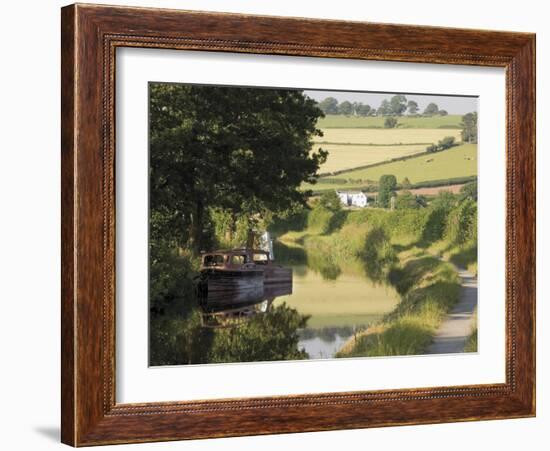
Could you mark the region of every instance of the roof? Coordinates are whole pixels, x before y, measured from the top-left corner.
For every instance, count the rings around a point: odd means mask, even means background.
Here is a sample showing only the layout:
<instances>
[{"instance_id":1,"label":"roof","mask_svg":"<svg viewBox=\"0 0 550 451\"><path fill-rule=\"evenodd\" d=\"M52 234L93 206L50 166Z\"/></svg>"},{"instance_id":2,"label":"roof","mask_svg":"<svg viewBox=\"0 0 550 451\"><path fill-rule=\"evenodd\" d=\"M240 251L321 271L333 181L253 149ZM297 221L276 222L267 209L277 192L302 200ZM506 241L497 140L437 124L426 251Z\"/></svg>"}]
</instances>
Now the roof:
<instances>
[{"instance_id":1,"label":"roof","mask_svg":"<svg viewBox=\"0 0 550 451\"><path fill-rule=\"evenodd\" d=\"M269 254L269 251L268 251L261 249L257 249L249 248L241 247L243 248L226 249L222 249L210 251L205 251L201 253L206 254L220 254L241 253L245 252L260 253Z\"/></svg>"},{"instance_id":2,"label":"roof","mask_svg":"<svg viewBox=\"0 0 550 451\"><path fill-rule=\"evenodd\" d=\"M365 194L364 192L360 191L347 191L337 190L335 191L339 194Z\"/></svg>"}]
</instances>

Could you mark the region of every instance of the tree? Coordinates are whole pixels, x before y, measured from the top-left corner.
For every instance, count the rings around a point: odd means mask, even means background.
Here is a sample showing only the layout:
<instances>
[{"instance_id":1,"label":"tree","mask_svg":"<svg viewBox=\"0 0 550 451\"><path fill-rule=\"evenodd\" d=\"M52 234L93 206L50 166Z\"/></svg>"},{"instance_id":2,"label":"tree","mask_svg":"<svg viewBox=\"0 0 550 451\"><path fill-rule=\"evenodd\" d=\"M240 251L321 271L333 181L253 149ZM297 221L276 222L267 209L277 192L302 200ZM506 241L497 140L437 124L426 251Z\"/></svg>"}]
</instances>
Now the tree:
<instances>
[{"instance_id":1,"label":"tree","mask_svg":"<svg viewBox=\"0 0 550 451\"><path fill-rule=\"evenodd\" d=\"M429 145L426 149L427 152L432 153L439 151L437 144L431 144L433 145Z\"/></svg>"},{"instance_id":2,"label":"tree","mask_svg":"<svg viewBox=\"0 0 550 451\"><path fill-rule=\"evenodd\" d=\"M448 212L453 208L456 203L456 197L451 191L447 190L440 190L437 195L432 201L430 205L434 208L442 209Z\"/></svg>"},{"instance_id":3,"label":"tree","mask_svg":"<svg viewBox=\"0 0 550 451\"><path fill-rule=\"evenodd\" d=\"M390 101L386 99L384 99L381 104L377 111L378 116L379 115L383 115L384 116L391 115L392 111Z\"/></svg>"},{"instance_id":4,"label":"tree","mask_svg":"<svg viewBox=\"0 0 550 451\"><path fill-rule=\"evenodd\" d=\"M407 109L408 107L409 114L414 115L418 113L419 109L417 101L409 100L407 104Z\"/></svg>"},{"instance_id":5,"label":"tree","mask_svg":"<svg viewBox=\"0 0 550 451\"><path fill-rule=\"evenodd\" d=\"M385 121L384 122L384 128L396 128L398 124L398 122L397 118L393 117L386 117Z\"/></svg>"},{"instance_id":6,"label":"tree","mask_svg":"<svg viewBox=\"0 0 550 451\"><path fill-rule=\"evenodd\" d=\"M390 100L390 104L391 112L393 115L400 116L406 111L407 107L407 100L405 96L400 94L396 95L394 95Z\"/></svg>"},{"instance_id":7,"label":"tree","mask_svg":"<svg viewBox=\"0 0 550 451\"><path fill-rule=\"evenodd\" d=\"M439 115L442 116L447 116L448 114L448 112L446 110L442 109L441 108L438 112Z\"/></svg>"},{"instance_id":8,"label":"tree","mask_svg":"<svg viewBox=\"0 0 550 451\"><path fill-rule=\"evenodd\" d=\"M477 143L477 112L471 112L462 116L462 120L461 125L462 129L461 133L462 141L469 143Z\"/></svg>"},{"instance_id":9,"label":"tree","mask_svg":"<svg viewBox=\"0 0 550 451\"><path fill-rule=\"evenodd\" d=\"M401 185L403 189L407 189L411 187L412 185L408 177L406 177L402 180Z\"/></svg>"},{"instance_id":10,"label":"tree","mask_svg":"<svg viewBox=\"0 0 550 451\"><path fill-rule=\"evenodd\" d=\"M477 203L470 199L466 199L455 206L448 215L445 231L445 237L450 244L454 245L463 245L466 243L476 243L477 239Z\"/></svg>"},{"instance_id":11,"label":"tree","mask_svg":"<svg viewBox=\"0 0 550 451\"><path fill-rule=\"evenodd\" d=\"M319 202L319 205L330 211L335 212L339 212L342 208L341 201L335 190L330 190L322 195Z\"/></svg>"},{"instance_id":12,"label":"tree","mask_svg":"<svg viewBox=\"0 0 550 451\"><path fill-rule=\"evenodd\" d=\"M455 146L456 145L454 136L447 136L449 137L445 137L441 140L439 140L437 144L433 144L427 147L426 151L431 153L436 152L442 151Z\"/></svg>"},{"instance_id":13,"label":"tree","mask_svg":"<svg viewBox=\"0 0 550 451\"><path fill-rule=\"evenodd\" d=\"M394 194L396 187L397 183L395 175L382 175L379 180L378 204L384 208L388 208L391 196Z\"/></svg>"},{"instance_id":14,"label":"tree","mask_svg":"<svg viewBox=\"0 0 550 451\"><path fill-rule=\"evenodd\" d=\"M181 246L185 244L196 252L201 250L208 236L209 220L209 209L214 207L226 210L235 218L244 216L249 222L249 230L253 230L254 224L268 212L284 211L297 203L305 203L308 194L297 190L304 181L315 182L318 169L326 159L328 152L321 150L311 153L313 136L323 136L315 125L322 112L313 100L296 90L220 87L155 83L150 86L150 202L151 213L164 217L168 226L163 228L163 237L173 239Z\"/></svg>"},{"instance_id":15,"label":"tree","mask_svg":"<svg viewBox=\"0 0 550 451\"><path fill-rule=\"evenodd\" d=\"M417 197L409 191L405 191L397 196L395 206L397 210L410 209L419 209L422 205L417 201Z\"/></svg>"},{"instance_id":16,"label":"tree","mask_svg":"<svg viewBox=\"0 0 550 451\"><path fill-rule=\"evenodd\" d=\"M438 146L439 150L444 150L452 147L456 145L455 142L455 137L453 136L448 136L441 139L443 140L438 141Z\"/></svg>"},{"instance_id":17,"label":"tree","mask_svg":"<svg viewBox=\"0 0 550 451\"><path fill-rule=\"evenodd\" d=\"M356 111L357 115L362 116L367 116L370 114L371 110L371 106L367 104L365 104L359 103L356 108Z\"/></svg>"},{"instance_id":18,"label":"tree","mask_svg":"<svg viewBox=\"0 0 550 451\"><path fill-rule=\"evenodd\" d=\"M352 103L348 101L343 101L345 102L340 103L338 107L338 111L340 114L347 115L351 115L353 112L353 107Z\"/></svg>"},{"instance_id":19,"label":"tree","mask_svg":"<svg viewBox=\"0 0 550 451\"><path fill-rule=\"evenodd\" d=\"M423 113L424 115L431 116L438 113L439 110L438 105L432 102L427 105Z\"/></svg>"},{"instance_id":20,"label":"tree","mask_svg":"<svg viewBox=\"0 0 550 451\"><path fill-rule=\"evenodd\" d=\"M322 101L318 104L319 108L326 114L338 114L338 101L336 98L332 97L327 97Z\"/></svg>"}]
</instances>

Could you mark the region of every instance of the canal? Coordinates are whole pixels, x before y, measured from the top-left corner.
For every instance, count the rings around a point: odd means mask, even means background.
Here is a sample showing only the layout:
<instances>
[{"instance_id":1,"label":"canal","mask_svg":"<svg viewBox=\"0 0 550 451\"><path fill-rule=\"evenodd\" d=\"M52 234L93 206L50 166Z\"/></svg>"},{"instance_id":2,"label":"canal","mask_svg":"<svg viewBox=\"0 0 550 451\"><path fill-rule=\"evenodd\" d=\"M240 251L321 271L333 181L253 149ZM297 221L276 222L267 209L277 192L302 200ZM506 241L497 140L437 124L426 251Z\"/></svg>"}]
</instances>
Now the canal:
<instances>
[{"instance_id":1,"label":"canal","mask_svg":"<svg viewBox=\"0 0 550 451\"><path fill-rule=\"evenodd\" d=\"M296 245L290 247L281 243L275 243L275 257L278 263L293 269L293 281L292 294L276 298L274 304L284 303L301 313L310 317L305 328L299 331L300 339L298 346L305 349L311 359L331 358L353 334L366 328L394 309L399 300L399 295L391 286L373 282L367 278L362 264L357 258L339 262L329 256L316 254Z\"/></svg>"}]
</instances>

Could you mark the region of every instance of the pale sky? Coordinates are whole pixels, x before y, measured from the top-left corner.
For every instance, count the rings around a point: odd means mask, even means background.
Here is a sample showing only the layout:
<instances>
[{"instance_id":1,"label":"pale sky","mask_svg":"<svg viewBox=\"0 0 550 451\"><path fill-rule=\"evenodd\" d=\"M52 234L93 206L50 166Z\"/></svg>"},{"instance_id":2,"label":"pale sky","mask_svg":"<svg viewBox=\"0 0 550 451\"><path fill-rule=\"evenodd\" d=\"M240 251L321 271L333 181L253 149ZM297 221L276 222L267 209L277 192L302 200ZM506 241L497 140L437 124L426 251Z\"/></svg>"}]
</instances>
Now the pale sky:
<instances>
[{"instance_id":1,"label":"pale sky","mask_svg":"<svg viewBox=\"0 0 550 451\"><path fill-rule=\"evenodd\" d=\"M458 114L462 115L477 110L477 97L455 96L414 94L400 93L360 92L342 91L304 90L305 94L319 102L328 97L333 97L337 99L339 103L344 101L359 102L369 105L374 108L378 108L384 99L389 99L396 94L402 94L406 96L407 100L413 100L417 102L419 106L419 112L421 113L427 105L432 102L436 103L440 109L444 109L450 114Z\"/></svg>"}]
</instances>

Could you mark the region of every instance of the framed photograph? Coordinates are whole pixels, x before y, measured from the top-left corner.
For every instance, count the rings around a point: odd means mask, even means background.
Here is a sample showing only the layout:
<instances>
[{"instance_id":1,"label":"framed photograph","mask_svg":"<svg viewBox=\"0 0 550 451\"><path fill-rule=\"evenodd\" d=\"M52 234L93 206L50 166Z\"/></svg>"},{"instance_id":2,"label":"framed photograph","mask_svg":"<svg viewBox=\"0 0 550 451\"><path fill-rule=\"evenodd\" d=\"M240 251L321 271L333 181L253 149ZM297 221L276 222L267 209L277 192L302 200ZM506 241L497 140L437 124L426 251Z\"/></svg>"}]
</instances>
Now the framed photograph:
<instances>
[{"instance_id":1,"label":"framed photograph","mask_svg":"<svg viewBox=\"0 0 550 451\"><path fill-rule=\"evenodd\" d=\"M535 38L534 34L76 4L62 8L62 442L80 446L535 416Z\"/></svg>"}]
</instances>

